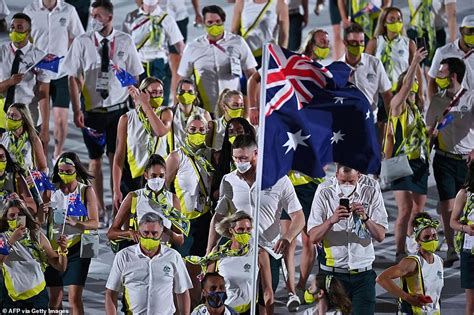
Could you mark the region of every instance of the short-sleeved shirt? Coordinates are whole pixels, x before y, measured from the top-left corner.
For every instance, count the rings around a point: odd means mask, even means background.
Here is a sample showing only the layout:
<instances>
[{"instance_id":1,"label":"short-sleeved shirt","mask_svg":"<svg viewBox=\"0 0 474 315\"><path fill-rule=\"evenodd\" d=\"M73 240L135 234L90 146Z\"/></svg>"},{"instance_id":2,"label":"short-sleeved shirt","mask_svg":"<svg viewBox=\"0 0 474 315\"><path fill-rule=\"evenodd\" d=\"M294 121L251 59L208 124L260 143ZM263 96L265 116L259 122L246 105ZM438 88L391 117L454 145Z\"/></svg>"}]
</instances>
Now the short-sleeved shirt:
<instances>
[{"instance_id":1,"label":"short-sleeved shirt","mask_svg":"<svg viewBox=\"0 0 474 315\"><path fill-rule=\"evenodd\" d=\"M359 269L371 266L375 258L374 246L371 238L363 239L357 236L353 229L355 226L353 215L348 218L344 219L333 225L324 237L322 241L322 249L324 252L319 256L324 265L347 269ZM333 215L335 210L339 205L340 199L344 197L337 182L335 184L321 190L314 198L310 215L307 226L308 233L315 227L321 225ZM388 231L388 225L387 214L381 193L374 187L357 184L355 192L349 198L350 202L358 202L362 204L369 218L374 222L382 226Z\"/></svg>"},{"instance_id":2,"label":"short-sleeved shirt","mask_svg":"<svg viewBox=\"0 0 474 315\"><path fill-rule=\"evenodd\" d=\"M453 117L452 121L439 131L437 137L435 145L437 149L459 155L468 155L474 148L474 90L467 90L461 97L458 104L452 107L447 115ZM451 102L451 100L442 94L437 94L432 99L426 115L427 126L434 127L436 121L438 121L444 111ZM458 94L463 90L461 89Z\"/></svg>"},{"instance_id":3,"label":"short-sleeved shirt","mask_svg":"<svg viewBox=\"0 0 474 315\"><path fill-rule=\"evenodd\" d=\"M348 64L348 65L353 71L350 80L353 83L362 91L368 100L374 112L374 117L376 117L378 98L379 94L391 90L392 85L388 77L381 61L377 58L371 55L362 52L361 60L355 68ZM339 61L346 61L345 54Z\"/></svg>"},{"instance_id":4,"label":"short-sleeved shirt","mask_svg":"<svg viewBox=\"0 0 474 315\"><path fill-rule=\"evenodd\" d=\"M188 274L183 260L177 251L166 246L160 246L160 253L151 258L143 254L139 244L125 248L116 255L107 281L106 288L118 292L124 287L130 308L133 314L143 314L166 315L173 314L176 310L173 300L173 294L182 294L192 287L191 279Z\"/></svg>"},{"instance_id":5,"label":"short-sleeved shirt","mask_svg":"<svg viewBox=\"0 0 474 315\"><path fill-rule=\"evenodd\" d=\"M88 32L79 36L74 40L66 57L63 63L67 65L64 69L69 76L78 77L84 73L84 85L82 93L84 97L85 110L88 111L95 108L108 107L125 102L129 95L126 88L121 86L121 84L115 76L112 65L116 65L134 76L140 75L144 70L130 35L114 29L111 34L106 37L108 40L110 60L108 90L109 94L107 98L103 99L98 91L96 91L96 84L98 76L101 71L101 62L102 40L105 38L97 32Z\"/></svg>"},{"instance_id":6,"label":"short-sleeved shirt","mask_svg":"<svg viewBox=\"0 0 474 315\"><path fill-rule=\"evenodd\" d=\"M43 5L43 0L35 0L24 9L24 13L28 15L32 20L31 27L31 35L36 46L40 49L48 53L58 56L65 56L68 51L69 41L78 36L84 33L84 30L76 10L73 6L61 0L57 0L57 5L50 11ZM64 73L60 73L57 78L64 76Z\"/></svg>"},{"instance_id":7,"label":"short-sleeved shirt","mask_svg":"<svg viewBox=\"0 0 474 315\"><path fill-rule=\"evenodd\" d=\"M28 42L26 46L20 49L22 51L22 55L18 73L25 73L22 80L15 87L14 102L24 103L28 106L35 125L41 125L41 118L38 109L37 101L35 98L35 87L38 82L46 83L50 83L50 77L46 70L36 68L27 72L25 71L40 61L46 54L45 52ZM11 76L11 70L17 49L11 42L0 45L0 82L9 79ZM6 89L1 96L6 97L7 91Z\"/></svg>"},{"instance_id":8,"label":"short-sleeved shirt","mask_svg":"<svg viewBox=\"0 0 474 315\"><path fill-rule=\"evenodd\" d=\"M231 33L225 32L223 38L219 40L216 44L211 44L208 39L207 35L203 35L188 43L183 52L178 70L178 74L182 77L189 77L194 76L198 86L199 95L205 109L211 113L217 113L218 109L217 102L220 92L226 88L233 90L240 90L240 78L242 74L237 75L232 73L231 66L231 59L237 58L240 62L240 66L241 70L245 70L254 69L257 65L250 49L245 41L242 37Z\"/></svg>"},{"instance_id":9,"label":"short-sleeved shirt","mask_svg":"<svg viewBox=\"0 0 474 315\"><path fill-rule=\"evenodd\" d=\"M189 13L186 6L186 0L160 0L158 5L162 8L161 9L169 13L171 17L172 17L177 21L181 21L189 17Z\"/></svg>"},{"instance_id":10,"label":"short-sleeved shirt","mask_svg":"<svg viewBox=\"0 0 474 315\"><path fill-rule=\"evenodd\" d=\"M459 38L456 41L449 43L444 46L437 49L434 56L428 75L432 78L436 78L437 75L440 68L441 61L444 59L453 57L458 58L464 61L466 67L466 71L465 76L462 83L463 87L470 89L474 89L474 53L467 54L462 50L460 49L459 42Z\"/></svg>"},{"instance_id":11,"label":"short-sleeved shirt","mask_svg":"<svg viewBox=\"0 0 474 315\"><path fill-rule=\"evenodd\" d=\"M163 59L167 57L167 49L168 45L174 45L183 40L183 37L174 18L158 6L150 15L146 15L141 9L139 9L135 19L130 24L129 30L134 43L138 50L139 55L141 62L149 62L155 59Z\"/></svg>"},{"instance_id":12,"label":"short-sleeved shirt","mask_svg":"<svg viewBox=\"0 0 474 315\"><path fill-rule=\"evenodd\" d=\"M266 249L271 255L276 255L271 249L280 236L280 215L284 209L289 215L298 211L302 211L302 207L297 197L293 186L287 175L280 179L270 188L263 190L261 194L259 214L259 245ZM220 187L219 199L216 208L216 213L225 216L239 211L243 211L253 216L255 211L256 193L256 187L255 183L250 187L246 181L239 175L237 169L223 177Z\"/></svg>"}]
</instances>

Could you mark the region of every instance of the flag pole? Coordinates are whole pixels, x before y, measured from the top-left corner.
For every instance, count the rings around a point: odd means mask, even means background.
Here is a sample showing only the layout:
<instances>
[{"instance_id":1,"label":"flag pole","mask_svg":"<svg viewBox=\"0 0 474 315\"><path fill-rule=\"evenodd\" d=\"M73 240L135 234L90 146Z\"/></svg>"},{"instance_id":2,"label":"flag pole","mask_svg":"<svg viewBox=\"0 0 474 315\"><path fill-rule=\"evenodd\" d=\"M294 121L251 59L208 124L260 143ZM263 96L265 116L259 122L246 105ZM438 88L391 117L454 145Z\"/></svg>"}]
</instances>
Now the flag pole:
<instances>
[{"instance_id":1,"label":"flag pole","mask_svg":"<svg viewBox=\"0 0 474 315\"><path fill-rule=\"evenodd\" d=\"M268 69L269 57L268 46L269 48L269 43L265 43L263 47L262 68L260 91L259 118L258 135L258 150L256 176L256 200L252 215L254 223L254 242L253 246L254 250L252 276L253 284L252 289L251 310L251 315L256 315L257 306L256 299L258 292L258 256L259 248L258 244L259 232L259 210L261 202L260 196L261 192L263 167L264 138L265 126L266 89L266 81Z\"/></svg>"}]
</instances>

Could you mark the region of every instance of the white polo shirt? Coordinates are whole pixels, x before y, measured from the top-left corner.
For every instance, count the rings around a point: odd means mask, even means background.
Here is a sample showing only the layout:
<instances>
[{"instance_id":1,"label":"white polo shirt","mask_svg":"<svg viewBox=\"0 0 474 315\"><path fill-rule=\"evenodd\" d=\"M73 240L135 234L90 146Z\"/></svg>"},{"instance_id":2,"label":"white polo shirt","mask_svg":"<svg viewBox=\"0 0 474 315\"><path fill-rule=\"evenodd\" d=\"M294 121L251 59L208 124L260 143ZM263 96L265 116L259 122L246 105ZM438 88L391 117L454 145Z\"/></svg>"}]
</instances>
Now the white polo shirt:
<instances>
[{"instance_id":1,"label":"white polo shirt","mask_svg":"<svg viewBox=\"0 0 474 315\"><path fill-rule=\"evenodd\" d=\"M267 251L278 259L278 255L273 252L272 247L280 237L280 217L283 209L289 214L302 211L302 207L297 197L293 185L286 175L275 183L272 187L262 191L260 199L261 204L259 211L259 245L267 250ZM223 216L227 216L238 211L243 211L253 216L255 211L256 191L256 185L255 183L250 187L244 179L239 175L237 170L225 175L221 181L219 197L215 212Z\"/></svg>"},{"instance_id":2,"label":"white polo shirt","mask_svg":"<svg viewBox=\"0 0 474 315\"><path fill-rule=\"evenodd\" d=\"M168 49L168 45L174 45L183 40L183 37L173 17L163 10L158 6L150 15L146 15L140 8L138 11L137 18L130 24L130 33L139 53L140 60L143 62L149 62L155 59L163 59L167 58ZM150 32L153 26L155 29L154 34ZM142 43L146 40L145 44Z\"/></svg>"},{"instance_id":3,"label":"white polo shirt","mask_svg":"<svg viewBox=\"0 0 474 315\"><path fill-rule=\"evenodd\" d=\"M432 78L436 78L437 75L440 68L440 64L443 59L449 58L453 57L458 58L464 61L466 68L466 72L462 84L465 87L469 89L474 89L474 53L468 54L461 50L459 46L459 38L456 41L449 43L444 46L437 49L434 56L428 75Z\"/></svg>"},{"instance_id":4,"label":"white polo shirt","mask_svg":"<svg viewBox=\"0 0 474 315\"><path fill-rule=\"evenodd\" d=\"M458 104L452 107L448 114L453 117L452 121L438 132L436 148L446 152L461 155L468 155L474 147L474 90L467 90L460 99ZM427 126L433 126L451 102L451 99L446 97L442 94L437 94L432 99L426 115ZM463 90L461 89L458 94Z\"/></svg>"},{"instance_id":5,"label":"white polo shirt","mask_svg":"<svg viewBox=\"0 0 474 315\"><path fill-rule=\"evenodd\" d=\"M189 17L189 15L186 4L187 0L160 0L159 2L159 6L160 6L162 10L167 11L169 15L175 19L177 21L181 21Z\"/></svg>"},{"instance_id":6,"label":"white polo shirt","mask_svg":"<svg viewBox=\"0 0 474 315\"><path fill-rule=\"evenodd\" d=\"M47 70L36 68L26 73L24 72L38 62L47 54L28 42L26 46L20 49L23 54L19 66L19 73L25 73L23 79L15 86L14 102L24 103L28 106L35 124L40 126L41 122L41 119L38 107L37 99L35 99L35 87L37 82L48 83L50 82L50 77ZM11 70L17 48L10 42L0 45L0 82L9 79L11 76ZM5 98L7 94L7 89L1 95Z\"/></svg>"},{"instance_id":7,"label":"white polo shirt","mask_svg":"<svg viewBox=\"0 0 474 315\"><path fill-rule=\"evenodd\" d=\"M85 78L82 93L84 97L86 111L96 108L105 107L109 107L126 101L129 95L126 87L122 87L115 75L113 69L112 64L116 65L128 72L134 76L138 76L144 71L131 37L127 34L117 30L113 30L111 34L106 38L109 40L109 51L111 58L109 70L109 96L104 100L96 89L96 84L98 75L101 71L101 57L100 53L102 46L102 42L103 36L96 32L88 32L81 35L74 40L66 57L63 63L66 64L65 71L69 76L78 77L83 73Z\"/></svg>"},{"instance_id":8,"label":"white polo shirt","mask_svg":"<svg viewBox=\"0 0 474 315\"><path fill-rule=\"evenodd\" d=\"M352 214L348 219L344 219L335 224L327 233L321 242L323 254L319 254L325 265L333 267L348 269L359 269L371 266L375 258L374 247L371 239L361 239L352 231L355 225ZM322 224L334 214L334 210L339 206L340 199L344 196L339 187L338 183L323 189L314 198L309 219L307 225L308 235L311 229ZM369 186L357 184L355 192L350 198L350 202L358 202L362 204L371 220L388 230L387 214L381 193L376 188Z\"/></svg>"},{"instance_id":9,"label":"white polo shirt","mask_svg":"<svg viewBox=\"0 0 474 315\"><path fill-rule=\"evenodd\" d=\"M233 90L240 90L240 78L242 74L242 70L247 70L255 68L257 64L247 44L243 38L237 35L225 31L223 38L217 41L216 45L210 43L205 34L188 43L184 50L177 73L182 77L188 78L194 75L198 88L200 97L203 103L203 106L208 112L217 114L218 110L217 106L217 102L220 92L226 88ZM233 74L231 66L231 59L236 61L240 66L241 71L239 75Z\"/></svg>"},{"instance_id":10,"label":"white polo shirt","mask_svg":"<svg viewBox=\"0 0 474 315\"><path fill-rule=\"evenodd\" d=\"M177 251L166 246L160 245L160 253L152 258L150 258L143 253L139 244L125 248L116 254L105 288L118 292L124 287L126 291L127 301L133 314L168 315L174 313L176 309L173 300L173 294L181 294L193 287L182 258Z\"/></svg>"},{"instance_id":11,"label":"white polo shirt","mask_svg":"<svg viewBox=\"0 0 474 315\"><path fill-rule=\"evenodd\" d=\"M62 0L58 0L55 8L50 11L43 5L43 0L36 0L24 8L24 13L28 15L32 21L31 35L36 46L45 52L59 56L65 56L68 51L69 41L84 33L84 30L76 10L72 5L66 3ZM57 78L64 77L65 72L58 74ZM59 65L62 65L62 59ZM53 72L49 75L53 76Z\"/></svg>"},{"instance_id":12,"label":"white polo shirt","mask_svg":"<svg viewBox=\"0 0 474 315\"><path fill-rule=\"evenodd\" d=\"M376 119L377 113L377 107L379 94L391 90L392 85L388 77L381 61L377 58L371 55L362 52L361 61L354 67L348 64L348 65L353 71L350 80L353 83L362 91L368 100L374 113L374 119ZM339 61L346 62L346 56L344 55Z\"/></svg>"}]
</instances>

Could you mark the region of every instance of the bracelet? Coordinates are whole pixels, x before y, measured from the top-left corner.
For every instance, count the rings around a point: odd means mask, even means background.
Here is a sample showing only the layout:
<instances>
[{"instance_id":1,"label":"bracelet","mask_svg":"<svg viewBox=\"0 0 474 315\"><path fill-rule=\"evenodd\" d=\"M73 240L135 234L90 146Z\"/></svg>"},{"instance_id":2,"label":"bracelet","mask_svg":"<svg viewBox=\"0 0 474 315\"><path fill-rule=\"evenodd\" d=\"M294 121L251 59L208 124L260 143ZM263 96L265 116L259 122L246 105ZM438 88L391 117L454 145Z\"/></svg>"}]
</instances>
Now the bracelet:
<instances>
[{"instance_id":1,"label":"bracelet","mask_svg":"<svg viewBox=\"0 0 474 315\"><path fill-rule=\"evenodd\" d=\"M361 219L362 224L363 223L366 223L370 218L368 215L367 217L364 221L364 219Z\"/></svg>"},{"instance_id":2,"label":"bracelet","mask_svg":"<svg viewBox=\"0 0 474 315\"><path fill-rule=\"evenodd\" d=\"M67 256L68 254L68 249L67 249L64 251L62 251L59 247L57 250L58 255L61 256Z\"/></svg>"}]
</instances>

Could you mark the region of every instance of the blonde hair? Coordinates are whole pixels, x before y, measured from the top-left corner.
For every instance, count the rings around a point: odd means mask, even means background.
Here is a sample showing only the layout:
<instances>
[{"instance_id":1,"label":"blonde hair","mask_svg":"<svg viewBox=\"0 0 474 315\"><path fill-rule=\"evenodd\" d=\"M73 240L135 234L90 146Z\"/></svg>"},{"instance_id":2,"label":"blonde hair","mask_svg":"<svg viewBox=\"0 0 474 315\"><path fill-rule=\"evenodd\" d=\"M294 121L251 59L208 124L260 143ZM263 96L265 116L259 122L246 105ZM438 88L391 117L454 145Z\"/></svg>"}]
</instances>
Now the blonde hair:
<instances>
[{"instance_id":1,"label":"blonde hair","mask_svg":"<svg viewBox=\"0 0 474 315\"><path fill-rule=\"evenodd\" d=\"M186 129L188 128L191 123L192 122L196 120L201 121L205 126L207 130L207 126L208 122L206 118L203 115L197 114L193 115L191 115L186 122Z\"/></svg>"},{"instance_id":2,"label":"blonde hair","mask_svg":"<svg viewBox=\"0 0 474 315\"><path fill-rule=\"evenodd\" d=\"M236 90L231 90L227 88L225 88L221 93L219 96L217 104L218 106L218 113L220 117L224 115L225 110L224 107L229 104L230 100L233 96L238 96L242 98L243 98L243 94L240 91Z\"/></svg>"},{"instance_id":3,"label":"blonde hair","mask_svg":"<svg viewBox=\"0 0 474 315\"><path fill-rule=\"evenodd\" d=\"M377 38L379 36L383 36L387 34L387 29L385 25L387 16L390 12L394 12L395 11L399 12L403 23L403 14L401 10L399 8L395 7L387 7L382 10L382 12L379 17L377 25L374 32L373 38ZM401 35L406 35L405 26L404 28L403 26Z\"/></svg>"},{"instance_id":4,"label":"blonde hair","mask_svg":"<svg viewBox=\"0 0 474 315\"><path fill-rule=\"evenodd\" d=\"M164 88L164 86L163 81L155 77L151 76L150 76L141 81L139 88L140 91L145 91L151 84L158 83Z\"/></svg>"},{"instance_id":5,"label":"blonde hair","mask_svg":"<svg viewBox=\"0 0 474 315\"><path fill-rule=\"evenodd\" d=\"M236 223L243 220L249 220L251 224L253 224L253 220L251 216L245 212L243 211L239 211L229 216L228 216L218 223L216 224L215 229L217 233L227 238L231 238L232 236L230 233L229 229L235 227Z\"/></svg>"}]
</instances>

